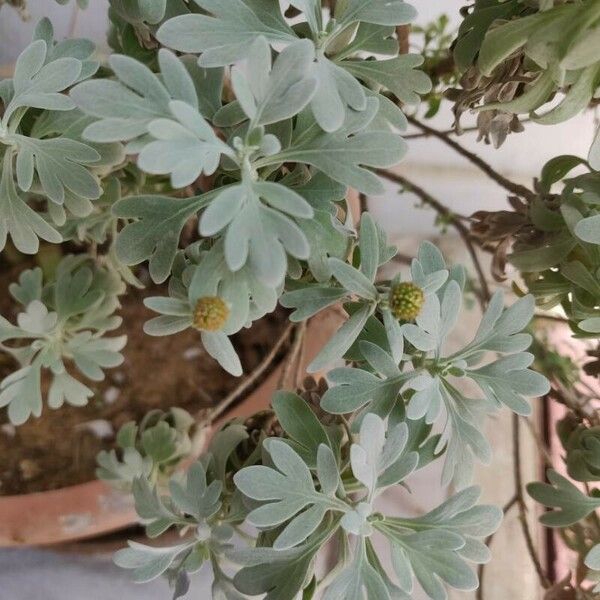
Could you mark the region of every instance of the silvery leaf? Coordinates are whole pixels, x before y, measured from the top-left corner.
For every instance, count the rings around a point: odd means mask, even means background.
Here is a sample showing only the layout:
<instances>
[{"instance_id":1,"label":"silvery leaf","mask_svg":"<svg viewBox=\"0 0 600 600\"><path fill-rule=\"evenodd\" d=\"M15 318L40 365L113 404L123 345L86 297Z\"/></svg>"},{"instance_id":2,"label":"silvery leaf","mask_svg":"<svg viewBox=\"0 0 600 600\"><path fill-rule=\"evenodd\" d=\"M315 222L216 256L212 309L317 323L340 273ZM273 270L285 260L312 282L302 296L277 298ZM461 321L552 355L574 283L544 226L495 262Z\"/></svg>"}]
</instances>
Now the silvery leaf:
<instances>
[{"instance_id":1,"label":"silvery leaf","mask_svg":"<svg viewBox=\"0 0 600 600\"><path fill-rule=\"evenodd\" d=\"M201 336L202 342L207 352L211 356L228 372L235 376L242 376L243 370L239 358L232 344L227 335L222 332L216 332L202 331Z\"/></svg>"},{"instance_id":2,"label":"silvery leaf","mask_svg":"<svg viewBox=\"0 0 600 600\"><path fill-rule=\"evenodd\" d=\"M62 242L62 236L45 220L37 213L31 209L17 191L13 177L11 151L5 153L0 184L0 249L4 249L9 234L17 250L27 254L36 254L39 247L39 238L52 243L58 243Z\"/></svg>"},{"instance_id":3,"label":"silvery leaf","mask_svg":"<svg viewBox=\"0 0 600 600\"><path fill-rule=\"evenodd\" d=\"M593 571L600 572L600 544L596 544L588 553L585 558L584 562L587 567ZM600 592L600 584L593 589L594 592ZM594 573L596 577L596 582L598 574Z\"/></svg>"},{"instance_id":4,"label":"silvery leaf","mask_svg":"<svg viewBox=\"0 0 600 600\"><path fill-rule=\"evenodd\" d=\"M143 146L138 157L138 167L144 171L153 174L169 174L174 188L181 188L190 185L202 174L211 175L216 171L222 155L235 159L235 153L229 146L219 139L213 129L196 109L185 102L175 100L168 103L168 108L173 118L169 119L162 118L151 121L147 124L148 131L153 140Z\"/></svg>"},{"instance_id":5,"label":"silvery leaf","mask_svg":"<svg viewBox=\"0 0 600 600\"><path fill-rule=\"evenodd\" d=\"M209 192L205 195L182 199L154 195L129 197L117 202L113 209L114 215L121 218L138 220L128 223L119 233L116 244L119 260L128 265L134 265L148 259L150 274L154 282L161 283L168 278L176 255L180 234L186 222L215 196L217 192Z\"/></svg>"},{"instance_id":6,"label":"silvery leaf","mask_svg":"<svg viewBox=\"0 0 600 600\"><path fill-rule=\"evenodd\" d=\"M297 453L284 441L270 438L266 447L276 468L271 468L263 465L246 467L236 473L234 479L237 488L246 496L262 503L259 507L251 511L247 518L249 523L260 528L270 529L289 521L285 528L279 534L273 545L275 550L285 550L302 543L315 531L329 511L343 509L344 505L316 490L310 470Z\"/></svg>"},{"instance_id":7,"label":"silvery leaf","mask_svg":"<svg viewBox=\"0 0 600 600\"><path fill-rule=\"evenodd\" d=\"M534 356L528 353L518 353L503 357L478 369L469 369L467 375L476 382L488 398L492 398L505 405L518 414L527 415L531 414L531 407L524 397L534 397L546 395L550 390L550 383L544 376L526 368L533 362Z\"/></svg>"},{"instance_id":8,"label":"silvery leaf","mask_svg":"<svg viewBox=\"0 0 600 600\"><path fill-rule=\"evenodd\" d=\"M98 466L96 470L96 476L100 479L119 486L126 484L130 486L137 477L148 477L153 466L152 461L149 457L142 457L140 453L134 448L125 448L120 461L114 449L109 451L102 451L97 455L96 460Z\"/></svg>"},{"instance_id":9,"label":"silvery leaf","mask_svg":"<svg viewBox=\"0 0 600 600\"><path fill-rule=\"evenodd\" d=\"M190 542L168 547L161 547L159 548L147 546L136 542L128 541L129 548L120 550L115 554L113 559L116 565L122 568L133 570L133 579L138 583L148 582L160 576L184 553L190 551L192 545Z\"/></svg>"},{"instance_id":10,"label":"silvery leaf","mask_svg":"<svg viewBox=\"0 0 600 600\"><path fill-rule=\"evenodd\" d=\"M314 210L303 198L288 188L276 182L242 182L223 191L213 200L211 205L203 215L200 224L200 231L205 235L213 235L224 229L224 252L230 271L238 271L247 264L258 279L268 286L275 287L280 284L285 276L287 264L286 252L298 259L306 259L309 255L309 247L305 235L290 217L305 218L312 216Z\"/></svg>"},{"instance_id":11,"label":"silvery leaf","mask_svg":"<svg viewBox=\"0 0 600 600\"><path fill-rule=\"evenodd\" d=\"M131 57L113 54L110 58L110 64L118 79L97 79L78 84L71 91L71 97L79 108L86 114L99 119L87 127L83 134L85 139L96 142L130 141L146 134L148 126L153 120L172 117L168 104L173 100L184 102L195 109L200 108L194 80L181 60L172 53L163 49L158 54L162 77L161 79L147 67Z\"/></svg>"},{"instance_id":12,"label":"silvery leaf","mask_svg":"<svg viewBox=\"0 0 600 600\"><path fill-rule=\"evenodd\" d=\"M248 57L242 66L237 64L232 70L232 84L238 100L253 126L267 125L288 119L297 114L306 106L314 94L318 82L310 75L314 58L314 45L307 40L299 40L286 47L278 56L272 66L270 46L264 37L259 37L250 47Z\"/></svg>"},{"instance_id":13,"label":"silvery leaf","mask_svg":"<svg viewBox=\"0 0 600 600\"><path fill-rule=\"evenodd\" d=\"M335 333L311 363L308 368L309 372L313 373L340 359L352 345L359 336L374 308L369 305L364 305L355 312L350 317ZM347 411L343 410L342 413Z\"/></svg>"},{"instance_id":14,"label":"silvery leaf","mask_svg":"<svg viewBox=\"0 0 600 600\"><path fill-rule=\"evenodd\" d=\"M278 6L274 6L269 0L232 0L226 4L218 0L194 0L196 4L210 14L194 14L177 16L165 22L157 32L157 37L161 44L183 52L200 54L199 65L206 67L216 67L231 64L245 57L249 47L259 36L263 36L272 44L280 42L289 43L298 39L281 14Z\"/></svg>"},{"instance_id":15,"label":"silvery leaf","mask_svg":"<svg viewBox=\"0 0 600 600\"><path fill-rule=\"evenodd\" d=\"M336 17L339 19L341 24L345 24L360 21L382 25L401 25L411 22L415 17L417 13L413 7L402 0L348 0L342 4L341 13L336 13Z\"/></svg>"},{"instance_id":16,"label":"silvery leaf","mask_svg":"<svg viewBox=\"0 0 600 600\"><path fill-rule=\"evenodd\" d=\"M388 589L387 582L383 577L380 568L375 568L368 559L365 538L361 537L357 543L353 559L339 574L326 589L322 600L334 600L341 598L352 600L369 600L373 598L384 600L391 600L390 590ZM407 598L403 594L401 598Z\"/></svg>"},{"instance_id":17,"label":"silvery leaf","mask_svg":"<svg viewBox=\"0 0 600 600\"><path fill-rule=\"evenodd\" d=\"M2 120L4 126L8 123L13 113L20 107L28 107L55 110L69 110L74 108L74 103L67 95L60 93L78 81L82 70L82 61L69 56L61 57L46 63L48 56L48 44L43 40L39 39L32 42L21 54L17 60L12 81L12 93L10 101L6 107Z\"/></svg>"},{"instance_id":18,"label":"silvery leaf","mask_svg":"<svg viewBox=\"0 0 600 600\"><path fill-rule=\"evenodd\" d=\"M27 421L31 415L38 417L41 415L42 409L41 373L39 364L27 366L14 372L3 380L0 384L0 407L8 406L8 416L10 421L15 425L20 425Z\"/></svg>"},{"instance_id":19,"label":"silvery leaf","mask_svg":"<svg viewBox=\"0 0 600 600\"><path fill-rule=\"evenodd\" d=\"M352 124L347 122L345 126L334 133L325 132L315 125L297 129L291 146L278 154L257 161L258 167L285 162L294 162L310 164L335 180L365 193L376 195L383 193L383 187L378 177L362 166L381 167L389 167L399 163L406 151L406 144L399 136L389 132L362 132L354 133ZM378 107L369 101L366 106L371 107L362 112L367 113Z\"/></svg>"}]
</instances>

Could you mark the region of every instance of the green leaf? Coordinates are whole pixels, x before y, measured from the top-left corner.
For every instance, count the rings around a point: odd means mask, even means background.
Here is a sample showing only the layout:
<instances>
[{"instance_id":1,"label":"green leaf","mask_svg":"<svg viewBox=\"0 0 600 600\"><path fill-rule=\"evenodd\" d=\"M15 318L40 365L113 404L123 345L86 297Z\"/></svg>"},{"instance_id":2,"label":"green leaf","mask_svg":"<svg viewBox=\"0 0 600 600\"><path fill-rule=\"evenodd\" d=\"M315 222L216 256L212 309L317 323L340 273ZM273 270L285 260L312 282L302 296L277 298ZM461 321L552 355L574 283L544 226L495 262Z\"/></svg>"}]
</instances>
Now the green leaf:
<instances>
[{"instance_id":1,"label":"green leaf","mask_svg":"<svg viewBox=\"0 0 600 600\"><path fill-rule=\"evenodd\" d=\"M571 155L561 155L549 160L543 167L540 181L545 190L549 191L552 185L560 181L572 170L578 166L585 163L583 159L579 157Z\"/></svg>"},{"instance_id":2,"label":"green leaf","mask_svg":"<svg viewBox=\"0 0 600 600\"><path fill-rule=\"evenodd\" d=\"M594 95L597 85L598 77L600 73L600 65L595 64L588 67L578 76L577 80L566 93L561 102L545 113L541 115L534 115L532 120L545 125L557 124L568 120L582 112L588 106Z\"/></svg>"},{"instance_id":3,"label":"green leaf","mask_svg":"<svg viewBox=\"0 0 600 600\"><path fill-rule=\"evenodd\" d=\"M498 19L508 20L520 10L522 5L516 0L511 0L500 3L495 1L479 0L473 10L462 19L453 53L455 61L461 72L466 71L473 63L478 53L484 38L491 24Z\"/></svg>"},{"instance_id":4,"label":"green leaf","mask_svg":"<svg viewBox=\"0 0 600 600\"><path fill-rule=\"evenodd\" d=\"M165 15L167 4L167 0L111 0L111 9L128 22L135 25L148 24L157 24L161 22ZM63 0L64 3L69 0Z\"/></svg>"},{"instance_id":5,"label":"green leaf","mask_svg":"<svg viewBox=\"0 0 600 600\"><path fill-rule=\"evenodd\" d=\"M320 445L330 446L330 442L326 432L315 414L301 397L291 392L279 391L273 396L272 405L280 425L289 437L300 445L306 452L307 464L311 467L317 464L317 455Z\"/></svg>"},{"instance_id":6,"label":"green leaf","mask_svg":"<svg viewBox=\"0 0 600 600\"><path fill-rule=\"evenodd\" d=\"M553 15L548 12L535 14L510 21L498 27L493 28L486 34L479 51L477 65L483 75L489 76L498 65L514 52L524 45L532 33L545 22L552 19Z\"/></svg>"},{"instance_id":7,"label":"green leaf","mask_svg":"<svg viewBox=\"0 0 600 600\"><path fill-rule=\"evenodd\" d=\"M358 78L372 85L380 85L394 94L403 104L412 105L418 104L420 100L419 94L425 94L431 91L431 81L425 73L415 69L423 63L423 57L415 54L405 54L389 60L342 61L341 66Z\"/></svg>"},{"instance_id":8,"label":"green leaf","mask_svg":"<svg viewBox=\"0 0 600 600\"><path fill-rule=\"evenodd\" d=\"M545 513L539 521L548 527L566 527L583 519L589 514L600 507L600 497L587 496L568 480L550 468L547 473L550 484L535 482L527 485L527 491L532 498L543 505L558 509Z\"/></svg>"},{"instance_id":9,"label":"green leaf","mask_svg":"<svg viewBox=\"0 0 600 600\"><path fill-rule=\"evenodd\" d=\"M161 421L154 426L144 431L141 436L141 444L146 455L150 457L155 463L159 463L167 461L176 453L176 432L166 421Z\"/></svg>"},{"instance_id":10,"label":"green leaf","mask_svg":"<svg viewBox=\"0 0 600 600\"><path fill-rule=\"evenodd\" d=\"M364 305L355 312L334 334L308 367L308 371L312 373L316 372L342 357L357 339L374 309L369 305Z\"/></svg>"},{"instance_id":11,"label":"green leaf","mask_svg":"<svg viewBox=\"0 0 600 600\"><path fill-rule=\"evenodd\" d=\"M113 215L122 218L139 220L127 224L119 233L116 244L119 260L128 265L134 265L149 259L150 276L157 283L161 283L167 279L172 269L182 229L189 219L203 207L218 193L213 191L203 195L185 199L177 199L165 196L135 196L123 199L113 206Z\"/></svg>"}]
</instances>

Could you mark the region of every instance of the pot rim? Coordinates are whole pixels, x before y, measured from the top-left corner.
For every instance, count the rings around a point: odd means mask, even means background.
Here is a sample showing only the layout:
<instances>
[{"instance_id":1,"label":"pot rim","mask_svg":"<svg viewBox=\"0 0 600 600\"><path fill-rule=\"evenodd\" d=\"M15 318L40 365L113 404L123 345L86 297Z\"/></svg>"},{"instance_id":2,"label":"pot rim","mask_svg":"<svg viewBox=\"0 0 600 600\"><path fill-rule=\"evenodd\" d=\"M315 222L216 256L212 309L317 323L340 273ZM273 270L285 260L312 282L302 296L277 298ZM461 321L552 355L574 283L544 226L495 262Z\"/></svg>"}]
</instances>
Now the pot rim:
<instances>
[{"instance_id":1,"label":"pot rim","mask_svg":"<svg viewBox=\"0 0 600 600\"><path fill-rule=\"evenodd\" d=\"M128 492L117 490L99 479L52 490L0 497L0 547L50 546L92 538L120 530L136 524L138 520L131 496ZM236 417L247 417L266 407L273 393L277 388L284 363L281 359L258 386L251 392L245 395L207 428L207 438L226 421ZM303 363L303 369L315 356L341 322L340 311L329 309L308 320L306 336L307 345Z\"/></svg>"}]
</instances>

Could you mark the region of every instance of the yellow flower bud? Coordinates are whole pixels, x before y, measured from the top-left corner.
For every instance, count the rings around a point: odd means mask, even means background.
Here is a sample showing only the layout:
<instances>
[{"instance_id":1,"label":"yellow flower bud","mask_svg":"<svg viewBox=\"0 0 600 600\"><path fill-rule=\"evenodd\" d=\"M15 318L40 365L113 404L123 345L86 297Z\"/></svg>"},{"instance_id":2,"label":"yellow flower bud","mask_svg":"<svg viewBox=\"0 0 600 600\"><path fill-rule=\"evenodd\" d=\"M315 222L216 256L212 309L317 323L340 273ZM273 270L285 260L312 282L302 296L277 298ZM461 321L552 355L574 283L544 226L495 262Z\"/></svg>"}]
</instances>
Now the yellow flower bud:
<instances>
[{"instance_id":1,"label":"yellow flower bud","mask_svg":"<svg viewBox=\"0 0 600 600\"><path fill-rule=\"evenodd\" d=\"M399 320L409 321L413 320L419 315L424 303L425 297L422 289L413 283L409 282L403 282L394 285L390 291L389 298L389 303L390 309L395 318Z\"/></svg>"},{"instance_id":2,"label":"yellow flower bud","mask_svg":"<svg viewBox=\"0 0 600 600\"><path fill-rule=\"evenodd\" d=\"M193 317L193 324L195 328L205 331L218 331L223 328L230 314L230 310L224 300L219 297L207 296L199 299L196 304Z\"/></svg>"}]
</instances>

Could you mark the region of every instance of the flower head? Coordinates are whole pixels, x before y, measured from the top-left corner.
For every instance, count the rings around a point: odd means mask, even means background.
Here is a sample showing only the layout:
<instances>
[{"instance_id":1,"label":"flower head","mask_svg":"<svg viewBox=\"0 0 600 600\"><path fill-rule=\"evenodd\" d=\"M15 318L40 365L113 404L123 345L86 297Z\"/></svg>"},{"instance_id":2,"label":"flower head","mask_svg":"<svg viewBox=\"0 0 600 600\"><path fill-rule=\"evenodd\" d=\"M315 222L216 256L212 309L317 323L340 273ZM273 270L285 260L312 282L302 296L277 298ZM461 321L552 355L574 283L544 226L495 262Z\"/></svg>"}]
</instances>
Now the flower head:
<instances>
[{"instance_id":1,"label":"flower head","mask_svg":"<svg viewBox=\"0 0 600 600\"><path fill-rule=\"evenodd\" d=\"M193 315L193 324L195 328L204 331L220 331L224 326L230 314L230 310L227 304L222 298L214 296L206 296L200 298L196 304Z\"/></svg>"},{"instance_id":2,"label":"flower head","mask_svg":"<svg viewBox=\"0 0 600 600\"><path fill-rule=\"evenodd\" d=\"M400 282L392 286L389 295L389 304L391 312L397 320L413 321L420 313L425 301L425 295L423 290L418 286L411 282Z\"/></svg>"}]
</instances>

